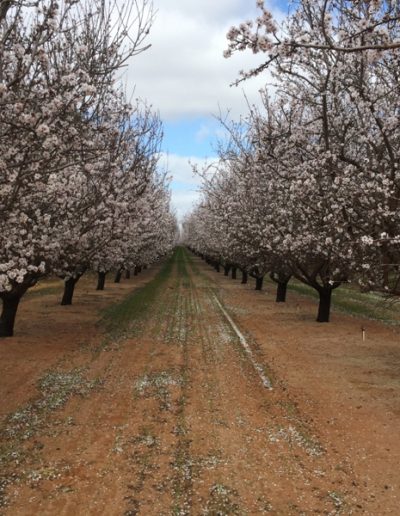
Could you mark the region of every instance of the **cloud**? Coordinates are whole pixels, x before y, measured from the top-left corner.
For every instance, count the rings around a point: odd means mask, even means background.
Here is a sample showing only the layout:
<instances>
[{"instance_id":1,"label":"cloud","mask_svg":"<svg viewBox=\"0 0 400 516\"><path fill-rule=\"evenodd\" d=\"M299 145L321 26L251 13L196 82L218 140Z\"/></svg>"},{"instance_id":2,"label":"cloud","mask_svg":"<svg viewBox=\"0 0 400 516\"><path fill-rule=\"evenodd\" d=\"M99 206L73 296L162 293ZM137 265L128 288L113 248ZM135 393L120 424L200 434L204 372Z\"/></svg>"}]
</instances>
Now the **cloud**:
<instances>
[{"instance_id":1,"label":"cloud","mask_svg":"<svg viewBox=\"0 0 400 516\"><path fill-rule=\"evenodd\" d=\"M202 124L198 131L196 133L195 138L197 142L203 142L209 138L211 134L211 131L209 126L205 124Z\"/></svg>"},{"instance_id":2,"label":"cloud","mask_svg":"<svg viewBox=\"0 0 400 516\"><path fill-rule=\"evenodd\" d=\"M218 112L219 106L223 111L230 109L233 117L247 111L246 102L244 98L242 88L228 86L237 79L239 70L247 70L263 62L263 55L254 56L248 51L235 55L229 59L224 59L222 54L227 45L226 34L231 26L256 15L255 1L241 0L204 0L200 2L196 0L155 0L155 7L158 11L147 41L153 45L150 49L134 58L128 70L126 78L130 89L136 84L135 95L147 99L159 111L163 120L189 116L202 116ZM259 89L266 84L266 75L242 83L250 102L259 102ZM279 17L281 11L276 11Z\"/></svg>"},{"instance_id":3,"label":"cloud","mask_svg":"<svg viewBox=\"0 0 400 516\"><path fill-rule=\"evenodd\" d=\"M124 78L128 92L133 92L134 97L145 99L158 111L165 124L167 145L163 146L172 152L161 156L160 167L169 170L173 176L171 187L173 204L180 220L192 209L193 205L199 198L201 179L193 174L190 162L201 169L208 163L205 158L192 155L198 153L213 153L210 140L226 139L226 132L210 115L219 113L223 118L229 110L229 118L238 118L248 112L248 103L260 104L259 91L269 79L267 74L244 82L240 87L229 87L239 76L239 70L248 70L262 64L264 55L253 55L248 51L236 54L230 59L223 59L223 52L227 47L226 33L232 25L236 25L247 19L254 19L258 13L255 0L154 0L154 7L158 12L146 43L152 43L150 49L134 57L128 68ZM272 0L274 14L280 20L284 15L277 2L286 4L285 0Z\"/></svg>"},{"instance_id":4,"label":"cloud","mask_svg":"<svg viewBox=\"0 0 400 516\"><path fill-rule=\"evenodd\" d=\"M182 156L174 154L169 155L162 154L160 160L160 166L168 170L173 176L173 180L171 185L172 189L172 204L175 209L180 220L192 209L194 204L198 201L200 195L199 191L201 183L201 178L193 173L192 165L196 165L201 170L211 162L205 158L189 156Z\"/></svg>"},{"instance_id":5,"label":"cloud","mask_svg":"<svg viewBox=\"0 0 400 516\"><path fill-rule=\"evenodd\" d=\"M181 191L173 190L171 198L172 203L172 207L176 214L179 222L181 222L187 214L191 212L199 199L199 193L194 191Z\"/></svg>"},{"instance_id":6,"label":"cloud","mask_svg":"<svg viewBox=\"0 0 400 516\"><path fill-rule=\"evenodd\" d=\"M201 178L197 175L193 173L192 165L197 166L200 170L206 166L211 162L209 159L192 156L184 156L173 154L164 154L161 155L160 161L160 165L173 174L173 181L175 184L195 188L199 187L201 184Z\"/></svg>"}]
</instances>

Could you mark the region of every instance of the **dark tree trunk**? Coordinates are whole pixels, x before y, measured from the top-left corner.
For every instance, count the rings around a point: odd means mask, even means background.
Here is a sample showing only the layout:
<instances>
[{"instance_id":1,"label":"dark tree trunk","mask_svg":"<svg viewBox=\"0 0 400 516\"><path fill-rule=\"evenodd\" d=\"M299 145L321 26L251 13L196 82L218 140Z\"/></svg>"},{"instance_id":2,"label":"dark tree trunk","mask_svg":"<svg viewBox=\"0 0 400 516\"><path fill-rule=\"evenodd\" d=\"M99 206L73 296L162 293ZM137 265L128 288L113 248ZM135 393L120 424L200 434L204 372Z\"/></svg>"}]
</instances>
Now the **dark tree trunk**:
<instances>
[{"instance_id":1,"label":"dark tree trunk","mask_svg":"<svg viewBox=\"0 0 400 516\"><path fill-rule=\"evenodd\" d=\"M107 272L98 272L98 281L96 290L100 290L100 291L104 290L105 283L106 277Z\"/></svg>"},{"instance_id":2,"label":"dark tree trunk","mask_svg":"<svg viewBox=\"0 0 400 516\"><path fill-rule=\"evenodd\" d=\"M131 278L131 274L130 270L126 270L126 277L125 275L126 279L130 280L129 279Z\"/></svg>"},{"instance_id":3,"label":"dark tree trunk","mask_svg":"<svg viewBox=\"0 0 400 516\"><path fill-rule=\"evenodd\" d=\"M139 274L139 270L138 266L135 266L134 271L134 276L137 276Z\"/></svg>"},{"instance_id":4,"label":"dark tree trunk","mask_svg":"<svg viewBox=\"0 0 400 516\"><path fill-rule=\"evenodd\" d=\"M115 283L120 283L122 275L122 270L118 270L115 277L114 282Z\"/></svg>"},{"instance_id":5,"label":"dark tree trunk","mask_svg":"<svg viewBox=\"0 0 400 516\"><path fill-rule=\"evenodd\" d=\"M138 270L139 275L142 271L142 266L139 266L138 269ZM143 268L145 270L147 269L147 265L144 265Z\"/></svg>"},{"instance_id":6,"label":"dark tree trunk","mask_svg":"<svg viewBox=\"0 0 400 516\"><path fill-rule=\"evenodd\" d=\"M242 279L241 284L247 284L248 280L248 275L247 271L243 270L242 271Z\"/></svg>"},{"instance_id":7,"label":"dark tree trunk","mask_svg":"<svg viewBox=\"0 0 400 516\"><path fill-rule=\"evenodd\" d=\"M19 303L22 296L26 290L21 292L15 293L4 293L1 295L2 303L2 312L0 318L0 338L5 337L9 337L13 336L14 331L14 327L16 315Z\"/></svg>"},{"instance_id":8,"label":"dark tree trunk","mask_svg":"<svg viewBox=\"0 0 400 516\"><path fill-rule=\"evenodd\" d=\"M263 285L263 281L264 277L263 276L261 277L256 277L256 285L255 290L262 290Z\"/></svg>"},{"instance_id":9,"label":"dark tree trunk","mask_svg":"<svg viewBox=\"0 0 400 516\"><path fill-rule=\"evenodd\" d=\"M215 268L216 272L220 273L218 272L220 272L220 264L217 262L215 262Z\"/></svg>"},{"instance_id":10,"label":"dark tree trunk","mask_svg":"<svg viewBox=\"0 0 400 516\"><path fill-rule=\"evenodd\" d=\"M286 297L288 281L284 282L280 281L282 282L277 282L276 302L286 302Z\"/></svg>"},{"instance_id":11,"label":"dark tree trunk","mask_svg":"<svg viewBox=\"0 0 400 516\"><path fill-rule=\"evenodd\" d=\"M322 287L318 289L319 295L319 305L317 318L317 322L329 322L330 315L331 301L332 292L333 288L331 287Z\"/></svg>"},{"instance_id":12,"label":"dark tree trunk","mask_svg":"<svg viewBox=\"0 0 400 516\"><path fill-rule=\"evenodd\" d=\"M224 268L224 276L228 276L229 275L230 267L229 265L225 265Z\"/></svg>"},{"instance_id":13,"label":"dark tree trunk","mask_svg":"<svg viewBox=\"0 0 400 516\"><path fill-rule=\"evenodd\" d=\"M232 267L231 272L231 278L233 279L237 279L237 269L236 267Z\"/></svg>"},{"instance_id":14,"label":"dark tree trunk","mask_svg":"<svg viewBox=\"0 0 400 516\"><path fill-rule=\"evenodd\" d=\"M79 275L77 278L70 278L64 282L64 291L61 303L62 306L71 305L73 297L75 286L78 281L80 277Z\"/></svg>"}]
</instances>

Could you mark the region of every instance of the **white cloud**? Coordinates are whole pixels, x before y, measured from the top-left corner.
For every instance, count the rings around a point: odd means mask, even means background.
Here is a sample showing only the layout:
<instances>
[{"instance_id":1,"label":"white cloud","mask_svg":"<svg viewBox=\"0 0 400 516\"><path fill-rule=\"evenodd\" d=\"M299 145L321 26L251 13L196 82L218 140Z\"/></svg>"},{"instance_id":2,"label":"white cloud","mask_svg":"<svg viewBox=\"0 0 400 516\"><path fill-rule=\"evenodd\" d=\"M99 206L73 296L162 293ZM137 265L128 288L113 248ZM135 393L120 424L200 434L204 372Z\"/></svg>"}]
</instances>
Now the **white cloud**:
<instances>
[{"instance_id":1,"label":"white cloud","mask_svg":"<svg viewBox=\"0 0 400 516\"><path fill-rule=\"evenodd\" d=\"M181 223L184 217L184 216L190 212L193 208L199 199L199 193L191 190L185 191L179 191L173 190L171 198L172 203L172 207L175 211L178 219Z\"/></svg>"},{"instance_id":2,"label":"white cloud","mask_svg":"<svg viewBox=\"0 0 400 516\"><path fill-rule=\"evenodd\" d=\"M190 187L196 188L200 186L201 182L201 178L197 175L193 173L192 165L197 166L200 170L211 162L208 159L191 156L183 156L175 154L161 154L160 165L172 173L174 182Z\"/></svg>"},{"instance_id":3,"label":"white cloud","mask_svg":"<svg viewBox=\"0 0 400 516\"><path fill-rule=\"evenodd\" d=\"M209 126L205 124L202 124L200 128L197 132L195 136L196 141L198 142L202 142L208 139L212 133Z\"/></svg>"},{"instance_id":4,"label":"white cloud","mask_svg":"<svg viewBox=\"0 0 400 516\"><path fill-rule=\"evenodd\" d=\"M239 71L254 68L263 62L264 55L253 55L248 51L235 55L229 59L223 59L223 52L227 47L226 34L231 26L248 19L254 19L257 14L256 0L154 0L154 6L157 11L156 19L146 42L152 45L150 49L134 57L126 73L127 91L134 91L134 96L147 100L160 114L162 120L184 119L188 117L206 117L221 112L223 117L229 110L230 117L237 118L249 111L244 91L249 102L258 104L260 100L259 91L266 84L268 77L264 75L244 82L238 87L229 87L239 76ZM200 178L193 175L190 162L202 169L207 163L205 158L172 154L162 156L160 166L169 170L173 176L172 188L172 203L180 220L192 207L199 197ZM226 136L225 131L214 122L200 127L194 138L198 143L215 136L217 140ZM282 19L283 13L276 9L273 14Z\"/></svg>"},{"instance_id":5,"label":"white cloud","mask_svg":"<svg viewBox=\"0 0 400 516\"><path fill-rule=\"evenodd\" d=\"M263 55L254 56L248 51L227 59L223 58L222 53L227 46L226 33L231 26L249 18L254 18L256 13L255 2L247 0L201 0L155 0L155 8L159 11L147 41L153 45L150 49L134 58L127 73L128 88L136 84L135 96L147 99L160 112L162 119L170 119L188 116L204 116L218 112L219 105L223 111L230 109L233 117L247 111L242 88L228 86L238 78L239 69L247 70L262 63ZM266 83L266 75L243 82L243 88L251 102L259 102L258 90Z\"/></svg>"},{"instance_id":6,"label":"white cloud","mask_svg":"<svg viewBox=\"0 0 400 516\"><path fill-rule=\"evenodd\" d=\"M201 171L204 167L211 162L205 158L189 156L182 156L174 154L169 155L163 154L160 160L160 166L168 170L173 175L172 190L172 204L177 213L179 220L182 220L183 216L190 211L199 198L199 188L201 184L201 178L193 173L192 165L196 165Z\"/></svg>"}]
</instances>

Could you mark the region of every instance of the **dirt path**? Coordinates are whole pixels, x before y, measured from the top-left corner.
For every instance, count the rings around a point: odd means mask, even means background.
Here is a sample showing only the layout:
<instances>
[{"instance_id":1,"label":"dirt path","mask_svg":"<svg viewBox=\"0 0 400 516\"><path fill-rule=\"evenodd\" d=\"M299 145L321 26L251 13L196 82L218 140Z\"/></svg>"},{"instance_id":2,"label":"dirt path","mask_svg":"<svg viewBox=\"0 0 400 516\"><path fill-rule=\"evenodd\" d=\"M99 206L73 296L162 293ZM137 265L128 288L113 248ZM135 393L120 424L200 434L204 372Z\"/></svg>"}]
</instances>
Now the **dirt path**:
<instances>
[{"instance_id":1,"label":"dirt path","mask_svg":"<svg viewBox=\"0 0 400 516\"><path fill-rule=\"evenodd\" d=\"M283 313L292 320L283 323L270 299L209 270L201 261L180 250L140 292L115 307L106 336L94 330L94 341L86 348L71 342L71 349L57 357L57 366L50 372L22 369L32 385L39 385L37 393L28 403L20 392L15 401L8 401L2 428L2 454L5 515L140 515L353 514L398 514L399 446L396 442L399 423L399 376L393 376L388 384L380 367L384 352L380 347L371 358L365 348L351 346L351 320L343 319L337 339L343 345L326 352L330 336L319 334L314 323L302 320L290 304ZM380 391L357 383L364 373L367 366L380 381ZM222 310L220 304L243 333L251 349L250 357ZM386 343L395 354L398 335L379 326ZM18 383L19 368L8 361L8 379L14 373L14 384ZM262 380L268 376L274 387L268 390ZM43 342L41 358L52 351ZM352 352L353 362L343 353L343 347Z\"/></svg>"}]
</instances>

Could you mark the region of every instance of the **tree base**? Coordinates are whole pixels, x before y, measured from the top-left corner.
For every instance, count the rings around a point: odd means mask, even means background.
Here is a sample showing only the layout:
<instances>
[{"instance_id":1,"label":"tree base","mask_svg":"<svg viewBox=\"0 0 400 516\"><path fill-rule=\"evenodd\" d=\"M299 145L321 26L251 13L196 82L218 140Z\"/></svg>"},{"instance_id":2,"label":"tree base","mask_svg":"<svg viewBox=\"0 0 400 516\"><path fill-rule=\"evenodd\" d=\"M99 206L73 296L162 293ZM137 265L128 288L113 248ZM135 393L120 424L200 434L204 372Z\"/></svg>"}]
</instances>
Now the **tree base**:
<instances>
[{"instance_id":1,"label":"tree base","mask_svg":"<svg viewBox=\"0 0 400 516\"><path fill-rule=\"evenodd\" d=\"M66 282L65 280L64 288L64 292L63 297L61 301L61 305L63 306L67 306L72 305L72 301L74 293L75 286L78 281L80 277L80 276L76 278L69 278Z\"/></svg>"},{"instance_id":2,"label":"tree base","mask_svg":"<svg viewBox=\"0 0 400 516\"><path fill-rule=\"evenodd\" d=\"M9 294L8 293L1 296L2 302L3 302L2 313L0 319L0 338L8 337L12 337L14 334L14 327L16 315L19 303L22 296L24 292L23 293Z\"/></svg>"},{"instance_id":3,"label":"tree base","mask_svg":"<svg viewBox=\"0 0 400 516\"><path fill-rule=\"evenodd\" d=\"M262 290L264 277L257 277L256 279L256 283L255 290L261 291Z\"/></svg>"},{"instance_id":4,"label":"tree base","mask_svg":"<svg viewBox=\"0 0 400 516\"><path fill-rule=\"evenodd\" d=\"M104 272L98 272L98 281L96 290L100 291L104 290L106 277L106 273Z\"/></svg>"},{"instance_id":5,"label":"tree base","mask_svg":"<svg viewBox=\"0 0 400 516\"><path fill-rule=\"evenodd\" d=\"M281 303L286 302L287 287L288 283L288 282L278 282L277 286L276 301L277 303Z\"/></svg>"},{"instance_id":6,"label":"tree base","mask_svg":"<svg viewBox=\"0 0 400 516\"><path fill-rule=\"evenodd\" d=\"M332 291L333 289L330 287L323 287L318 290L319 294L319 304L317 318L317 322L321 323L325 323L329 322L330 318L331 301Z\"/></svg>"}]
</instances>

